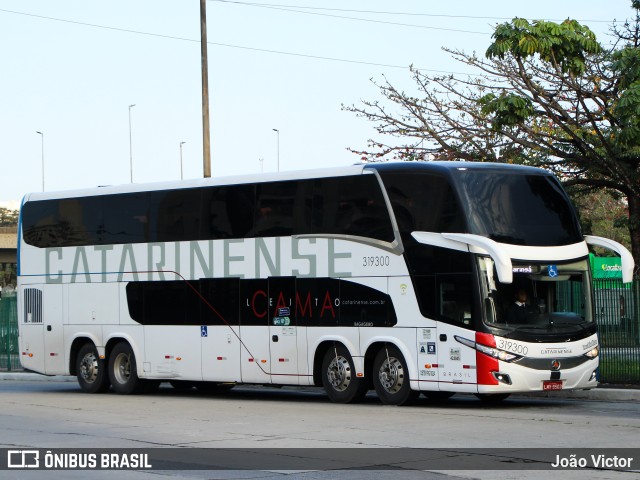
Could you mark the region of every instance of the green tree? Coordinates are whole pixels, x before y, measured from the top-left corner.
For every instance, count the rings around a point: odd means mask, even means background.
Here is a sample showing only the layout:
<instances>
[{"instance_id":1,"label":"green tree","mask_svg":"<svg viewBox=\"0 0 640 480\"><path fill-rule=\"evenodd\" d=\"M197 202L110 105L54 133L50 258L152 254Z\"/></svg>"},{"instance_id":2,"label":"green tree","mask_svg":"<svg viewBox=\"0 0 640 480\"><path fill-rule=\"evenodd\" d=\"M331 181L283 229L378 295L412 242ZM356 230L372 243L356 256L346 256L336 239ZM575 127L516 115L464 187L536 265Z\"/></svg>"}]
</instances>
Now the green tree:
<instances>
[{"instance_id":1,"label":"green tree","mask_svg":"<svg viewBox=\"0 0 640 480\"><path fill-rule=\"evenodd\" d=\"M569 192L576 207L584 233L587 234L603 236L611 239L623 244L629 249L631 248L628 229L627 227L628 209L618 193L606 190L598 190L588 193L583 193L579 195L572 195L572 190L570 187ZM598 250L599 254L611 255L610 251L602 249Z\"/></svg>"},{"instance_id":2,"label":"green tree","mask_svg":"<svg viewBox=\"0 0 640 480\"><path fill-rule=\"evenodd\" d=\"M376 84L387 101L364 101L362 105L344 108L375 123L380 134L396 138L391 142L370 141L367 149L354 152L370 159L389 158L408 160L436 159L519 163L542 167L552 171L569 187L580 193L606 189L614 192L622 198L628 209L626 222L635 263L640 266L640 0L631 2L635 17L620 27L611 27L616 41L609 48L603 48L589 29L572 19L559 23L516 19L496 26L491 43L483 58L455 50L445 49L457 60L474 68L478 74L463 79L453 75L430 76L411 66L410 71L418 91L414 95L399 90L386 80Z\"/></svg>"},{"instance_id":3,"label":"green tree","mask_svg":"<svg viewBox=\"0 0 640 480\"><path fill-rule=\"evenodd\" d=\"M17 226L19 213L17 210L11 210L0 206L0 227L6 227Z\"/></svg>"}]
</instances>

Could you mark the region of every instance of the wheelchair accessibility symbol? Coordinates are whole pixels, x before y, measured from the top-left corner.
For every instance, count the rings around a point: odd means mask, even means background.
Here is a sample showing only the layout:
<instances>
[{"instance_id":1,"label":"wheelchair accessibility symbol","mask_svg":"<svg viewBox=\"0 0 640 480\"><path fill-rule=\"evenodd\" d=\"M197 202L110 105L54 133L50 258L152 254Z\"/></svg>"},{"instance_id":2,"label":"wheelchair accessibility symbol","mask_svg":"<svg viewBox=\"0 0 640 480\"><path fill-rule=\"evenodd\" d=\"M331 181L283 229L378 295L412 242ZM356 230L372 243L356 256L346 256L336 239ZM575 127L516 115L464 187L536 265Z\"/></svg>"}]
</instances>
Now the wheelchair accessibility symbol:
<instances>
[{"instance_id":1,"label":"wheelchair accessibility symbol","mask_svg":"<svg viewBox=\"0 0 640 480\"><path fill-rule=\"evenodd\" d=\"M548 276L552 278L558 277L558 267L554 265L550 265L549 267L548 265Z\"/></svg>"},{"instance_id":2,"label":"wheelchair accessibility symbol","mask_svg":"<svg viewBox=\"0 0 640 480\"><path fill-rule=\"evenodd\" d=\"M206 326L201 326L201 337L208 337L208 327Z\"/></svg>"}]
</instances>

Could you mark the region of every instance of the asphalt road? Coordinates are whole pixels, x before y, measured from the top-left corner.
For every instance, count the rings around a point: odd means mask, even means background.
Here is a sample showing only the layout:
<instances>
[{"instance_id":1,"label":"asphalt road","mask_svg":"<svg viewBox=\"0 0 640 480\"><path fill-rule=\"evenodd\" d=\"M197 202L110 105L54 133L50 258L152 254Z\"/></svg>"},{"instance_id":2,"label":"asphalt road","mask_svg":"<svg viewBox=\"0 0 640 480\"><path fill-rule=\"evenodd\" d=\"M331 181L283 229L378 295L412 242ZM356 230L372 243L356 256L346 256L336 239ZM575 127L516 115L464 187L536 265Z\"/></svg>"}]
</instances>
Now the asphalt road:
<instances>
[{"instance_id":1,"label":"asphalt road","mask_svg":"<svg viewBox=\"0 0 640 480\"><path fill-rule=\"evenodd\" d=\"M83 394L73 382L37 382L0 380L0 447L13 449L32 448L115 448L142 449L163 447L182 448L235 448L242 449L273 448L345 449L362 448L424 448L445 451L449 449L585 449L602 448L619 449L640 447L640 404L636 401L599 401L576 399L515 396L498 405L485 405L472 396L457 395L445 403L434 403L422 398L417 405L409 407L384 407L372 393L359 405L332 404L320 389L238 387L224 394L204 395L195 390L179 392L164 384L156 394L137 396L120 396L113 393L98 395ZM191 471L135 472L91 471L91 479L110 478L144 480L163 477L176 478L326 479L331 478L366 479L418 479L497 478L628 479L637 478L638 473L615 471L530 471L448 470L444 472L400 471L299 471L265 470L233 471ZM87 478L87 472L51 471L3 471L0 478Z\"/></svg>"}]
</instances>

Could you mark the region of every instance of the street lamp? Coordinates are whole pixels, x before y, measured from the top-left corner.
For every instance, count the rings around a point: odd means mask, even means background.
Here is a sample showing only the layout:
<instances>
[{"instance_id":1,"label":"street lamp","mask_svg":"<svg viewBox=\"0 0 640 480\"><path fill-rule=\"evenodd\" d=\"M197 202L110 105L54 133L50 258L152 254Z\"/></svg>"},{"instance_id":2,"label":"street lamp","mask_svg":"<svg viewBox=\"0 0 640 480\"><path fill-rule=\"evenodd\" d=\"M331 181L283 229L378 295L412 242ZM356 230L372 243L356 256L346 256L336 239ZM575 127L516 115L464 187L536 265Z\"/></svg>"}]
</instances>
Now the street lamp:
<instances>
[{"instance_id":1,"label":"street lamp","mask_svg":"<svg viewBox=\"0 0 640 480\"><path fill-rule=\"evenodd\" d=\"M280 134L279 130L274 128L275 129L271 129L277 133L277 170L279 173L280 167Z\"/></svg>"},{"instance_id":2,"label":"street lamp","mask_svg":"<svg viewBox=\"0 0 640 480\"><path fill-rule=\"evenodd\" d=\"M44 133L39 131L35 132L41 136L41 148L42 168L42 190L44 193L45 187L45 180L44 159Z\"/></svg>"},{"instance_id":3,"label":"street lamp","mask_svg":"<svg viewBox=\"0 0 640 480\"><path fill-rule=\"evenodd\" d=\"M132 151L132 137L131 116L131 108L136 106L135 104L131 104L128 108L129 108L129 132L130 154L130 183L134 183L133 182Z\"/></svg>"},{"instance_id":4,"label":"street lamp","mask_svg":"<svg viewBox=\"0 0 640 480\"><path fill-rule=\"evenodd\" d=\"M183 156L182 151L183 153L182 146L187 142L183 141L181 142L180 143L180 159L181 177L181 181L183 178Z\"/></svg>"}]
</instances>

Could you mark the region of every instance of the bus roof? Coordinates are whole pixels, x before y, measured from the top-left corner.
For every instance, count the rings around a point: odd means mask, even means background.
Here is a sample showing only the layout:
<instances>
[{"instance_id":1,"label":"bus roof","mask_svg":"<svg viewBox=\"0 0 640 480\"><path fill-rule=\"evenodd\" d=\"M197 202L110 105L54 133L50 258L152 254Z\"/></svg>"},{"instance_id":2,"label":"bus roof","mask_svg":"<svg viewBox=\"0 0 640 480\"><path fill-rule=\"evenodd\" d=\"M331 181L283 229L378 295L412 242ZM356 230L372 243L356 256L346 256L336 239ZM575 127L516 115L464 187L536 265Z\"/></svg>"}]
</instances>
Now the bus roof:
<instances>
[{"instance_id":1,"label":"bus roof","mask_svg":"<svg viewBox=\"0 0 640 480\"><path fill-rule=\"evenodd\" d=\"M257 174L196 179L134 184L126 184L60 191L44 192L35 192L25 195L23 202L63 198L69 198L149 191L167 190L213 186L235 185L249 183L261 183L301 179L308 179L343 176L358 175L363 173L367 170L376 170L382 172L401 172L416 171L436 173L450 175L458 171L470 170L503 171L507 173L526 172L527 174L552 175L542 169L517 165L497 163L451 161L432 161L430 162L384 162L364 163L341 167L303 170Z\"/></svg>"}]
</instances>

